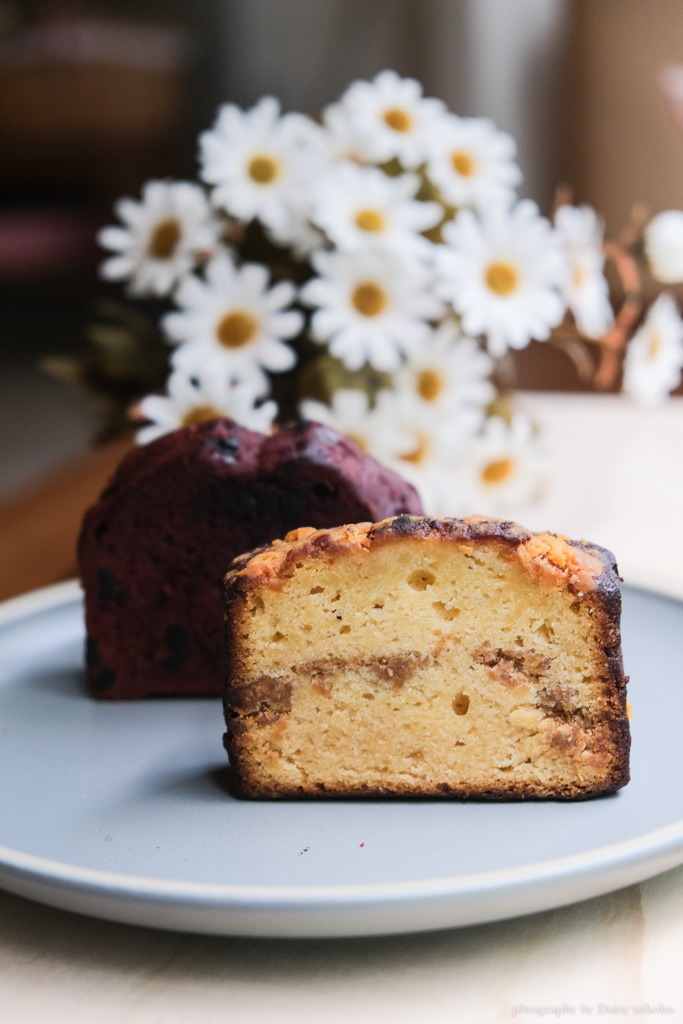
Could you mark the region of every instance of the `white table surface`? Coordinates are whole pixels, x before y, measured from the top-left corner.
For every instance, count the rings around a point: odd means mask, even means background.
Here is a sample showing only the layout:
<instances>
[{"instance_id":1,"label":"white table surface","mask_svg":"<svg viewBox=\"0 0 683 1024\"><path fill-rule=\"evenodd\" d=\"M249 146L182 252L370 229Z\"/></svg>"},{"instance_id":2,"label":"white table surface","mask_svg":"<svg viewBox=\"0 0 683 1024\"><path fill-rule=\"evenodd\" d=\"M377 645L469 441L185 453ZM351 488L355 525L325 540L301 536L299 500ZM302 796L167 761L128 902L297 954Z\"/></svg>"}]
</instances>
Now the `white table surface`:
<instances>
[{"instance_id":1,"label":"white table surface","mask_svg":"<svg viewBox=\"0 0 683 1024\"><path fill-rule=\"evenodd\" d=\"M631 888L566 908L502 923L421 935L324 941L248 940L159 932L80 917L0 892L0 1023L165 1024L356 1022L464 1022L559 1020L683 1020L683 871L682 867ZM538 421L555 468L547 497L538 506L520 511L518 518L528 526L584 537L614 549L626 578L669 579L680 590L683 568L683 401L673 401L661 410L642 411L612 397L526 395L522 402ZM672 770L680 772L678 752L673 752Z\"/></svg>"},{"instance_id":2,"label":"white table surface","mask_svg":"<svg viewBox=\"0 0 683 1024\"><path fill-rule=\"evenodd\" d=\"M538 423L552 470L545 497L535 506L519 511L519 520L533 529L547 529L574 537L586 538L613 550L624 573L682 580L683 572L683 399L673 399L659 409L638 408L620 396L524 394L519 401Z\"/></svg>"}]
</instances>

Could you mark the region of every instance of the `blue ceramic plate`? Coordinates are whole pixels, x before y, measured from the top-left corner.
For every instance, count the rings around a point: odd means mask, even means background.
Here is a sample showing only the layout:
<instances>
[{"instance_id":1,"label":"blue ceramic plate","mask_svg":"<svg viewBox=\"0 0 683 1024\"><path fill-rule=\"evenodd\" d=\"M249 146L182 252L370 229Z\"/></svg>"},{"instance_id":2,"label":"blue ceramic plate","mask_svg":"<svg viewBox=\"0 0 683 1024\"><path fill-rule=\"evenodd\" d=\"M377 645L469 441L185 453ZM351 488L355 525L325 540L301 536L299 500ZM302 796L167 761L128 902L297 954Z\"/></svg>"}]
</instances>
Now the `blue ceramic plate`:
<instances>
[{"instance_id":1,"label":"blue ceramic plate","mask_svg":"<svg viewBox=\"0 0 683 1024\"><path fill-rule=\"evenodd\" d=\"M333 936L426 930L489 921L551 908L614 890L683 863L683 799L679 763L682 710L683 601L651 590L624 588L624 653L633 710L632 783L616 796L581 803L335 802L250 802L233 799L227 792L221 702L207 699L150 700L136 703L98 703L85 694L81 667L83 641L82 602L78 585L69 582L0 606L0 886L26 897L82 913L142 925L209 933L263 936Z\"/></svg>"}]
</instances>

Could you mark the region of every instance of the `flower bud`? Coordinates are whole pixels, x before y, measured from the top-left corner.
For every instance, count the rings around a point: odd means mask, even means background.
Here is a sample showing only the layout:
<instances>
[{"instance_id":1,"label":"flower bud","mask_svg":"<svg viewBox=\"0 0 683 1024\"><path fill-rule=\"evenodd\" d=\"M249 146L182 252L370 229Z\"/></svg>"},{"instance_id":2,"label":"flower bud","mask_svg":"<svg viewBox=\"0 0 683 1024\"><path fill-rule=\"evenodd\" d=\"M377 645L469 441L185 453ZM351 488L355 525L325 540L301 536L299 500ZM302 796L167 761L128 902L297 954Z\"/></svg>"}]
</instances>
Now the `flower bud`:
<instances>
[{"instance_id":1,"label":"flower bud","mask_svg":"<svg viewBox=\"0 0 683 1024\"><path fill-rule=\"evenodd\" d=\"M665 284L675 284L683 281L683 211L675 210L667 210L656 215L645 228L644 235L645 252L652 275L658 282Z\"/></svg>"}]
</instances>

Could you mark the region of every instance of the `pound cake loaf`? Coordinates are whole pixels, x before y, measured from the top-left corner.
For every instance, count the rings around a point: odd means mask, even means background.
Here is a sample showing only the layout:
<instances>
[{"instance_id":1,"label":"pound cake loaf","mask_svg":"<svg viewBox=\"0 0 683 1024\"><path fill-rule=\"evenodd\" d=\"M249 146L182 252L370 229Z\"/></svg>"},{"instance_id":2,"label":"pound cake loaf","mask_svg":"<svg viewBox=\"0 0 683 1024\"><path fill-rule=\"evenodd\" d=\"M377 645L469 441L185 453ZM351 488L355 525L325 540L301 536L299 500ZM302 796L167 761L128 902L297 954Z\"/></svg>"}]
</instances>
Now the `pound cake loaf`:
<instances>
[{"instance_id":1,"label":"pound cake loaf","mask_svg":"<svg viewBox=\"0 0 683 1024\"><path fill-rule=\"evenodd\" d=\"M323 528L356 519L422 511L415 489L362 452L357 446L328 427L310 423L267 436L247 430L228 419L216 419L178 430L129 453L97 503L86 514L78 548L85 595L87 639L86 657L89 686L95 696L111 699L167 695L221 695L224 681L224 627L221 600L222 575L236 555L307 522Z\"/></svg>"},{"instance_id":2,"label":"pound cake loaf","mask_svg":"<svg viewBox=\"0 0 683 1024\"><path fill-rule=\"evenodd\" d=\"M249 797L373 795L444 795L485 798L579 798L612 792L628 783L630 741L620 641L620 582L613 555L600 547L546 533L533 534L514 523L482 518L436 520L403 514L376 524L364 523L327 530L299 529L275 544L237 559L224 580L229 675L224 700L227 730L225 741L239 794Z\"/></svg>"}]
</instances>

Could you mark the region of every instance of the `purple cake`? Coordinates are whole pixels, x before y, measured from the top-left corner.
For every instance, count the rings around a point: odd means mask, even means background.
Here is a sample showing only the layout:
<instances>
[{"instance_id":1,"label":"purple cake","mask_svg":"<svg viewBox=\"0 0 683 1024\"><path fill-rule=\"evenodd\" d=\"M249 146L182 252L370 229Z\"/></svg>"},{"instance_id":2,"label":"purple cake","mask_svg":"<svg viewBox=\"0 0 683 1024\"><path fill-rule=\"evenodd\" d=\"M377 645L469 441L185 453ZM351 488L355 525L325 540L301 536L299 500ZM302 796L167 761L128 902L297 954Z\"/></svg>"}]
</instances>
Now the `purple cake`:
<instances>
[{"instance_id":1,"label":"purple cake","mask_svg":"<svg viewBox=\"0 0 683 1024\"><path fill-rule=\"evenodd\" d=\"M352 442L326 426L309 423L266 436L245 429L228 419L217 419L180 429L128 454L96 504L86 514L78 546L85 597L87 637L86 661L89 690L97 697L113 699L168 695L221 695L224 679L224 627L221 600L222 579L233 558L302 526L323 528L366 521L374 522L402 513L421 514L421 502L412 486L365 454Z\"/></svg>"}]
</instances>

